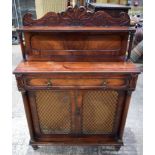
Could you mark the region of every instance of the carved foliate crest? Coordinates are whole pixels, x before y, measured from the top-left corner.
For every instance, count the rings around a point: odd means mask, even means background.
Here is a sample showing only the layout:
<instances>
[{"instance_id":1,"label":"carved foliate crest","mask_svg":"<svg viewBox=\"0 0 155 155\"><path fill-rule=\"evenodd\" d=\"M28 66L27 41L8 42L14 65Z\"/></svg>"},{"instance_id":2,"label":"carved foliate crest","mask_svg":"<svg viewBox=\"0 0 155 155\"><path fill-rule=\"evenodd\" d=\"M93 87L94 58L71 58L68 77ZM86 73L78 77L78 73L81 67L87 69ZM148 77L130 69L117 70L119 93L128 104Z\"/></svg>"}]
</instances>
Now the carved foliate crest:
<instances>
[{"instance_id":1,"label":"carved foliate crest","mask_svg":"<svg viewBox=\"0 0 155 155\"><path fill-rule=\"evenodd\" d=\"M28 13L24 15L23 20L23 25L26 26L129 26L130 22L130 19L127 13L123 12L120 13L119 17L113 17L109 14L103 11L92 12L88 11L84 6L72 8L70 5L65 12L58 13L52 12L50 12L46 14L41 18L36 20L32 19L32 14Z\"/></svg>"}]
</instances>

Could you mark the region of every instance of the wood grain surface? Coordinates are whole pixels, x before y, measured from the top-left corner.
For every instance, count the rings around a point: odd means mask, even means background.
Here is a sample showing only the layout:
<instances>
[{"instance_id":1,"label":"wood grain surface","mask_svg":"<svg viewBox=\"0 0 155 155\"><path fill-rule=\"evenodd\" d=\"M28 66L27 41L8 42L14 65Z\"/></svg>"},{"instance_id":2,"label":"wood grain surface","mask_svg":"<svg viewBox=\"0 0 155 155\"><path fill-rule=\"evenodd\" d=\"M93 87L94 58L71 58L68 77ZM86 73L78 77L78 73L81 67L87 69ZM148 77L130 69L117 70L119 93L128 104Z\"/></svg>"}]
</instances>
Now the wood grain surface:
<instances>
[{"instance_id":1,"label":"wood grain surface","mask_svg":"<svg viewBox=\"0 0 155 155\"><path fill-rule=\"evenodd\" d=\"M34 61L24 62L25 61L21 62L15 70L14 73L42 73L66 73L73 73L80 72L78 73L85 72L83 73L89 72L89 73L93 72L104 73L111 73L109 72L118 73L140 73L141 71L141 69L134 64L130 62L90 62L92 63L88 62L38 62Z\"/></svg>"}]
</instances>

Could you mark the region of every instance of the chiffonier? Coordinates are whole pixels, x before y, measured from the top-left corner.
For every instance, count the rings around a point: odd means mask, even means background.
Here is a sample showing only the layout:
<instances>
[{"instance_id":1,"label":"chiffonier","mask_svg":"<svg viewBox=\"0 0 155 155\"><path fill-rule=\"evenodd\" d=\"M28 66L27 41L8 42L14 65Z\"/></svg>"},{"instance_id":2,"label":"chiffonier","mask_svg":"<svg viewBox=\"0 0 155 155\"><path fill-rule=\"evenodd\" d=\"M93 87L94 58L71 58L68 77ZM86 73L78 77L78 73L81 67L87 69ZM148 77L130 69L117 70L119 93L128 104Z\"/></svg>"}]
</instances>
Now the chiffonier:
<instances>
[{"instance_id":1,"label":"chiffonier","mask_svg":"<svg viewBox=\"0 0 155 155\"><path fill-rule=\"evenodd\" d=\"M23 18L23 27L19 28L18 30L22 52L23 60L17 67L14 72L17 82L18 88L22 95L30 134L30 144L35 150L41 145L63 144L66 145L100 145L114 147L117 151L124 144L122 139L129 105L132 92L135 90L137 78L140 70L137 66L129 61L133 37L135 30L129 27L130 19L127 13L121 12L118 18L114 17L103 11L91 12L83 7L68 7L66 11L61 13L50 12L41 18L36 20L32 19L32 15L28 13Z\"/></svg>"}]
</instances>

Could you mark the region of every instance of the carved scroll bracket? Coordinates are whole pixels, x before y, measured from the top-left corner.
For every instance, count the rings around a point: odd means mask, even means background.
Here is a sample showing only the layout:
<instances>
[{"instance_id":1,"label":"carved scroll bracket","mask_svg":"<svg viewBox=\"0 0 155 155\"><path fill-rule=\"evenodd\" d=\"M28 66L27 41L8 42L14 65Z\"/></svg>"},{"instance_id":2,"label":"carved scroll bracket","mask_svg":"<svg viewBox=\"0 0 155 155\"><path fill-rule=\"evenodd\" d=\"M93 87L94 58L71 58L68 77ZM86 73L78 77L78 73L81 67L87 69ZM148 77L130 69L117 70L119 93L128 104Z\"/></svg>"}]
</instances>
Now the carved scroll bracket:
<instances>
[{"instance_id":1,"label":"carved scroll bracket","mask_svg":"<svg viewBox=\"0 0 155 155\"><path fill-rule=\"evenodd\" d=\"M129 90L134 91L135 89L138 76L138 73L133 73L135 74L130 74L130 78L131 76L129 86Z\"/></svg>"},{"instance_id":2,"label":"carved scroll bracket","mask_svg":"<svg viewBox=\"0 0 155 155\"><path fill-rule=\"evenodd\" d=\"M24 92L25 92L24 82L23 75L21 74L17 74L16 76L17 86L19 91Z\"/></svg>"}]
</instances>

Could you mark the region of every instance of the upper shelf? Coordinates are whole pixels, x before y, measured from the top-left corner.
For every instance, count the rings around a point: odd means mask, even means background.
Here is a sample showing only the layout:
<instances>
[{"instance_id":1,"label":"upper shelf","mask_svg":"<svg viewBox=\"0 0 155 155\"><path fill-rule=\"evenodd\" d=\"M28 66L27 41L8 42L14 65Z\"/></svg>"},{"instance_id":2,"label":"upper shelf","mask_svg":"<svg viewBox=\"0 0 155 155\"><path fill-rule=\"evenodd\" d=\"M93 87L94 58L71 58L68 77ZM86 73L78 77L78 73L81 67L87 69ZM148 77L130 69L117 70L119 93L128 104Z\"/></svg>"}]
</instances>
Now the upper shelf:
<instances>
[{"instance_id":1,"label":"upper shelf","mask_svg":"<svg viewBox=\"0 0 155 155\"><path fill-rule=\"evenodd\" d=\"M91 27L85 26L24 26L22 27L17 29L17 31L22 31L27 32L25 31L34 32L84 32L82 31L87 32L122 32L135 31L135 29L133 28L128 27L124 26L111 26L107 27L95 26L89 26Z\"/></svg>"}]
</instances>

